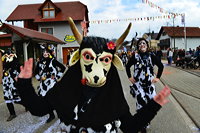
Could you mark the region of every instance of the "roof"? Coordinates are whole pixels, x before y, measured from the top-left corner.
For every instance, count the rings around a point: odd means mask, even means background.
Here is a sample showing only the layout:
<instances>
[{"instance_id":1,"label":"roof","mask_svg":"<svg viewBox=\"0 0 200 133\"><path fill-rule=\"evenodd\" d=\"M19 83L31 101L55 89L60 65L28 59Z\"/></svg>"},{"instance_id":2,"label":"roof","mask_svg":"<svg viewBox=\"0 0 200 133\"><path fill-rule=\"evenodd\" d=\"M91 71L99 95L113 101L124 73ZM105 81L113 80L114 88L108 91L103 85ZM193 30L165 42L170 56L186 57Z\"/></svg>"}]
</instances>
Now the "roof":
<instances>
[{"instance_id":1,"label":"roof","mask_svg":"<svg viewBox=\"0 0 200 133\"><path fill-rule=\"evenodd\" d=\"M38 10L40 10L40 12L49 1L54 7L57 11L60 11L60 7L59 9L51 0L45 0L45 2L40 6Z\"/></svg>"},{"instance_id":2,"label":"roof","mask_svg":"<svg viewBox=\"0 0 200 133\"><path fill-rule=\"evenodd\" d=\"M162 33L165 32L168 36L173 37L184 37L184 27L163 27L165 26L161 27L161 28L158 35L156 39L159 39ZM198 27L186 27L186 37L200 37L200 28Z\"/></svg>"},{"instance_id":3,"label":"roof","mask_svg":"<svg viewBox=\"0 0 200 133\"><path fill-rule=\"evenodd\" d=\"M7 47L12 46L12 42L0 42L0 47Z\"/></svg>"},{"instance_id":4,"label":"roof","mask_svg":"<svg viewBox=\"0 0 200 133\"><path fill-rule=\"evenodd\" d=\"M6 20L7 21L17 21L30 20L34 20L34 22L40 22L57 21L67 21L67 17L71 16L74 21L79 20L84 20L84 17L88 22L88 13L87 6L78 1L74 1L72 2L57 2L53 3L57 8L61 10L56 16L55 18L47 19L43 19L41 14L40 9L43 5L43 3L37 4L36 4L18 5L16 9L12 12ZM44 4L46 2L45 0Z\"/></svg>"},{"instance_id":5,"label":"roof","mask_svg":"<svg viewBox=\"0 0 200 133\"><path fill-rule=\"evenodd\" d=\"M0 38L8 38L12 36L11 34L0 34Z\"/></svg>"},{"instance_id":6,"label":"roof","mask_svg":"<svg viewBox=\"0 0 200 133\"><path fill-rule=\"evenodd\" d=\"M65 44L66 43L58 39L52 35L45 33L40 32L33 30L29 29L16 26L4 23L2 27L0 27L0 31L10 33L14 32L15 33L22 38L26 40L26 39L30 39L42 42L45 42L59 44L57 43L61 44Z\"/></svg>"},{"instance_id":7,"label":"roof","mask_svg":"<svg viewBox=\"0 0 200 133\"><path fill-rule=\"evenodd\" d=\"M151 38L152 39L156 39L158 35L158 33L144 33L147 34L149 36L150 34Z\"/></svg>"}]
</instances>

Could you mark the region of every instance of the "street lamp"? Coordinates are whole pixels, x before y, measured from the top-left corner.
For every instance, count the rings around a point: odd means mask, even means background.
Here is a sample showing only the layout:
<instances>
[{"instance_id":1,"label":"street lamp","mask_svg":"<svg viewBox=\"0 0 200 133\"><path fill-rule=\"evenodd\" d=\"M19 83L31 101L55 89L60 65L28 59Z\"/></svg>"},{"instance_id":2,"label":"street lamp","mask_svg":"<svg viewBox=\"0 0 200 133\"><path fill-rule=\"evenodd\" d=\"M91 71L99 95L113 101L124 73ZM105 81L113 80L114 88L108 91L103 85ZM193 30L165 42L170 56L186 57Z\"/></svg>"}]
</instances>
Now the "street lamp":
<instances>
[{"instance_id":1,"label":"street lamp","mask_svg":"<svg viewBox=\"0 0 200 133\"><path fill-rule=\"evenodd\" d=\"M174 13L172 19L173 17L173 33L174 45L174 51L175 49L175 30L174 32L175 24L174 23L175 15Z\"/></svg>"},{"instance_id":2,"label":"street lamp","mask_svg":"<svg viewBox=\"0 0 200 133\"><path fill-rule=\"evenodd\" d=\"M185 45L185 52L187 52L187 45L186 36L186 32L185 19L185 12L184 14L184 33Z\"/></svg>"},{"instance_id":3,"label":"street lamp","mask_svg":"<svg viewBox=\"0 0 200 133\"><path fill-rule=\"evenodd\" d=\"M186 32L185 19L185 13L183 13L181 17L182 17L181 21L184 26L184 37L185 51L185 55L187 51L187 45L186 36Z\"/></svg>"}]
</instances>

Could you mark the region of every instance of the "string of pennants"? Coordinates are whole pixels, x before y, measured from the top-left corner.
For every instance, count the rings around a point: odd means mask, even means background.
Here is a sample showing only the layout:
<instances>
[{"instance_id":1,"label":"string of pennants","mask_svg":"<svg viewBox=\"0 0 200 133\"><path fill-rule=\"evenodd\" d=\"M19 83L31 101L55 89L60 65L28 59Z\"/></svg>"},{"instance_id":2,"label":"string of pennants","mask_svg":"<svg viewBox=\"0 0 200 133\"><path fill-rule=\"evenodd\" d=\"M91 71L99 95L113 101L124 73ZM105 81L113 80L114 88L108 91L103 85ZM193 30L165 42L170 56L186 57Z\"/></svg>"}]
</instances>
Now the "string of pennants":
<instances>
[{"instance_id":1,"label":"string of pennants","mask_svg":"<svg viewBox=\"0 0 200 133\"><path fill-rule=\"evenodd\" d=\"M159 10L161 13L165 13L166 15L159 16L147 17L130 18L121 19L117 19L101 20L95 20L87 21L86 23L94 24L109 23L117 22L130 21L152 21L160 19L168 19L175 18L177 16L182 16L183 18L184 14L169 12L166 10L165 10L159 6L148 0L141 0L142 2L143 3L148 4L151 8L155 8Z\"/></svg>"},{"instance_id":2,"label":"string of pennants","mask_svg":"<svg viewBox=\"0 0 200 133\"><path fill-rule=\"evenodd\" d=\"M152 2L148 0L142 0L142 3L144 3L148 5L152 8L155 8L159 10L161 14L162 13L174 15L174 17L177 16L181 16L185 14L177 13L169 12L166 10L157 5Z\"/></svg>"},{"instance_id":3,"label":"string of pennants","mask_svg":"<svg viewBox=\"0 0 200 133\"><path fill-rule=\"evenodd\" d=\"M94 20L88 22L92 24L109 23L117 22L130 21L153 21L159 19L169 19L175 16L173 15L162 15L164 16L160 16L148 17L144 17L132 18L120 19L116 19L102 20Z\"/></svg>"}]
</instances>

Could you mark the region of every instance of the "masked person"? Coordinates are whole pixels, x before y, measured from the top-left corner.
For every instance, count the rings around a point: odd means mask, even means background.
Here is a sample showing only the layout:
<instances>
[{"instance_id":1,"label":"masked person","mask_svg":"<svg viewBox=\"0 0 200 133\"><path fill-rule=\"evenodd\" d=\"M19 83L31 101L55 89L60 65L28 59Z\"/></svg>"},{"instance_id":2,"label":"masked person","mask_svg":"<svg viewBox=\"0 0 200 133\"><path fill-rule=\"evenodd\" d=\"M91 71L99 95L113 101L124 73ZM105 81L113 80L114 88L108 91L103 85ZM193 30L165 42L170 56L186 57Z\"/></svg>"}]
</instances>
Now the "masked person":
<instances>
[{"instance_id":1,"label":"masked person","mask_svg":"<svg viewBox=\"0 0 200 133\"><path fill-rule=\"evenodd\" d=\"M126 68L126 72L129 79L133 85L132 84L131 89L130 91L133 97L134 97L137 99L136 104L136 111L140 110L140 109L148 103L156 94L155 86L156 85L152 84L158 82L162 74L163 70L163 64L162 64L160 59L159 59L152 53L151 53L148 51L149 47L148 42L146 39L142 38L137 41L137 48L138 52L133 55L128 62ZM156 76L154 76L154 66L155 64L158 68L158 72ZM130 69L133 64L134 68L133 76L131 76L131 71ZM144 128L142 131L142 132L146 132L146 128L144 126Z\"/></svg>"},{"instance_id":2,"label":"masked person","mask_svg":"<svg viewBox=\"0 0 200 133\"><path fill-rule=\"evenodd\" d=\"M59 132L76 133L111 133L118 132L119 127L124 133L135 133L150 121L152 120L162 105L166 104L168 100L166 98L170 95L170 90L167 86L151 100L143 110L134 115L130 114L129 108L122 89L122 85L118 73L117 69L123 69L123 65L120 59L116 54L116 52L121 45L131 27L131 23L122 36L115 42L113 42L108 39L90 36L84 37L79 32L71 18L69 18L69 23L78 43L80 44L80 48L72 54L70 61L70 66L59 82L57 82L53 88L47 92L44 100L35 94L34 89L31 83L33 59L26 61L19 74L18 85L22 99L26 101L25 105L33 115L42 116L48 113L52 106L56 111L60 120L60 125Z\"/></svg>"},{"instance_id":3,"label":"masked person","mask_svg":"<svg viewBox=\"0 0 200 133\"><path fill-rule=\"evenodd\" d=\"M47 45L47 47L41 45L41 47L43 51L43 55L41 59L38 62L35 69L35 76L38 81L40 81L40 83L38 87L38 95L42 97L45 97L47 92L55 85L58 80L59 79L60 79L63 74L65 70L65 66L59 62L54 58L54 46L52 45ZM49 112L49 117L46 122L47 123L51 122L55 117L55 116L53 112L53 108L52 111Z\"/></svg>"},{"instance_id":4,"label":"masked person","mask_svg":"<svg viewBox=\"0 0 200 133\"><path fill-rule=\"evenodd\" d=\"M1 50L2 54L3 70L2 84L3 88L4 99L10 114L10 115L7 120L8 121L10 121L16 117L16 113L14 108L14 104L12 103L21 103L21 99L19 95L18 91L16 87L17 77L18 76L20 71L20 67L18 62L17 55L10 49L9 49L5 51L3 50Z\"/></svg>"}]
</instances>

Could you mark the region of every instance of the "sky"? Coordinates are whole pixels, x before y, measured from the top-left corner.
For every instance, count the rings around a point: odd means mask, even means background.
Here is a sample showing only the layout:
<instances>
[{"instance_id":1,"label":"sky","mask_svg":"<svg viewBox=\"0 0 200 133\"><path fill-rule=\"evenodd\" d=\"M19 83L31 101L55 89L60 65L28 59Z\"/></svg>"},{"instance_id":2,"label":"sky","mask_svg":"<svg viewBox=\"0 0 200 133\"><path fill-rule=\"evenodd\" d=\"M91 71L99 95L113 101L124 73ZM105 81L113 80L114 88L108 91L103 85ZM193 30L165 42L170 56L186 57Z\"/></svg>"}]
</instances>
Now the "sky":
<instances>
[{"instance_id":1,"label":"sky","mask_svg":"<svg viewBox=\"0 0 200 133\"><path fill-rule=\"evenodd\" d=\"M98 36L107 38L112 39L120 37L130 22L132 26L129 34L125 40L131 40L135 35L137 31L139 38L145 33L151 32L158 33L162 26L184 26L181 22L181 16L179 15L173 19L172 17L168 18L155 18L159 16L169 15L170 12L175 13L181 14L185 14L185 27L200 27L200 0L147 0L151 2L156 6L152 7L149 3L142 2L146 0L78 0L87 6L89 13L89 20L91 21L88 35ZM43 3L46 0L0 0L0 18L4 23L6 19L18 5L27 4ZM134 20L135 18L138 19L144 18L145 17L153 17L156 19L147 21L145 20ZM63 2L72 1L74 0L52 0L52 2ZM116 20L107 23L104 20ZM22 26L22 22L18 22L16 25ZM162 8L164 12L161 12L157 7ZM98 20L103 20L103 22L98 24ZM119 21L115 21L118 19Z\"/></svg>"}]
</instances>

